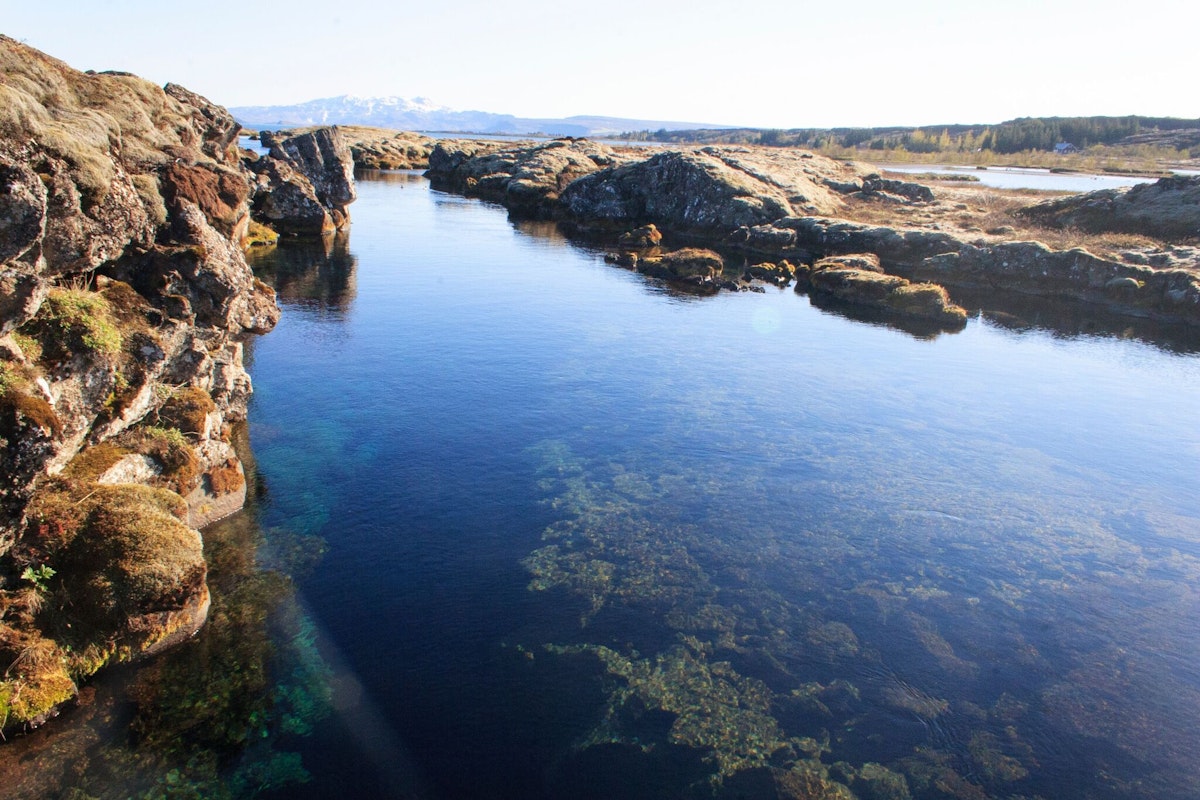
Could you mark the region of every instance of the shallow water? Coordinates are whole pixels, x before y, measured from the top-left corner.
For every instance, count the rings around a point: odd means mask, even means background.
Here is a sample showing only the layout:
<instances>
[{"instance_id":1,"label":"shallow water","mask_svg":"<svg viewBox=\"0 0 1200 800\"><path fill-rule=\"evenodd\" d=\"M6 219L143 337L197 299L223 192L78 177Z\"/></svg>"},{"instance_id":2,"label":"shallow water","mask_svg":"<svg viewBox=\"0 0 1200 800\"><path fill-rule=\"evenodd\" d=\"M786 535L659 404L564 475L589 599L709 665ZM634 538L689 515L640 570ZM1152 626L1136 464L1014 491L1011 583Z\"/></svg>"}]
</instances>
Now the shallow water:
<instances>
[{"instance_id":1,"label":"shallow water","mask_svg":"<svg viewBox=\"0 0 1200 800\"><path fill-rule=\"evenodd\" d=\"M212 763L153 762L176 783L270 797L628 797L1193 798L1200 779L1200 636L1195 626L1200 582L1200 360L1193 336L1112 323L1077 307L976 315L962 333L929 337L820 310L790 290L689 297L612 266L542 224L514 224L495 206L432 191L418 174L388 173L360 182L352 233L328 247L286 246L257 258L260 274L278 287L285 314L277 330L253 344L251 436L263 497L232 524L255 526L247 552L296 575L297 594L275 596L256 631L274 631L275 657L230 652L218 675L257 664L272 680L221 718L229 730L250 729L261 746L209 743ZM116 764L150 757L129 744L114 713L104 769L79 778L93 796L122 796ZM148 712L168 689L133 695L143 730L176 717ZM219 652L221 637L206 633L192 650ZM76 723L70 715L50 735L66 739Z\"/></svg>"}]
</instances>

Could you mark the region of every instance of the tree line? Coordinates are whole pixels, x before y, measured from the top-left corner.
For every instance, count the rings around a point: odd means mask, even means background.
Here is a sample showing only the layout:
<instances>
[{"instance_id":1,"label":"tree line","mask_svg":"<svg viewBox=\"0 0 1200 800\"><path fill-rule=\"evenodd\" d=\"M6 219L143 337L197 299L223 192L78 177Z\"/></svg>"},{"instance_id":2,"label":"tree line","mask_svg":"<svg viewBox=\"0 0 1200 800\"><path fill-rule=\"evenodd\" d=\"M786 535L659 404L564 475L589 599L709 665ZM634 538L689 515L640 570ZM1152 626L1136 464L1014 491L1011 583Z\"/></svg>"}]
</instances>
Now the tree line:
<instances>
[{"instance_id":1,"label":"tree line","mask_svg":"<svg viewBox=\"0 0 1200 800\"><path fill-rule=\"evenodd\" d=\"M1137 116L1095 117L1058 117L1020 118L993 125L944 125L915 127L759 129L744 128L673 131L667 130L627 132L621 138L637 141L746 144L816 149L829 148L853 148L873 150L903 150L916 153L990 151L1001 154L1035 151L1052 151L1059 143L1070 143L1081 149L1096 145L1115 145L1132 136L1140 134L1200 129L1200 119Z\"/></svg>"}]
</instances>

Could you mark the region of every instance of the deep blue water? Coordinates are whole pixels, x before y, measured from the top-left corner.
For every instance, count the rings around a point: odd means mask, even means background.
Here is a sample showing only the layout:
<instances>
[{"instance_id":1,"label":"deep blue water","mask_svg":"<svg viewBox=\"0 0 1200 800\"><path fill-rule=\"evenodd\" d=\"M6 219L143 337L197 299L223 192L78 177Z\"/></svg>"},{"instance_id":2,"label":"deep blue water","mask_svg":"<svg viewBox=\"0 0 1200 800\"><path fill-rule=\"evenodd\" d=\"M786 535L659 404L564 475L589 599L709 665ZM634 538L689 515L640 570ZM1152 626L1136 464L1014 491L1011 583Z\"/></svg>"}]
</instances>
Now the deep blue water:
<instances>
[{"instance_id":1,"label":"deep blue water","mask_svg":"<svg viewBox=\"0 0 1200 800\"><path fill-rule=\"evenodd\" d=\"M1200 356L1195 335L1067 307L1011 302L973 318L961 333L934 336L818 309L789 289L694 298L604 263L601 253L567 242L549 224L511 223L502 208L432 191L420 175L390 172L361 180L351 234L326 247L291 243L256 258L256 269L279 289L283 320L248 352L255 388L249 427L259 498L249 511L205 533L214 575L215 615L198 639L133 675L98 680L94 704L46 728L45 775L74 775L90 796L220 796L307 797L542 798L804 797L857 798L1196 798L1200 773L1200 425ZM295 583L254 572L259 564L291 571Z\"/></svg>"},{"instance_id":2,"label":"deep blue water","mask_svg":"<svg viewBox=\"0 0 1200 800\"><path fill-rule=\"evenodd\" d=\"M910 796L1192 797L1200 779L1200 637L1194 625L1200 572L1200 358L1118 335L1076 335L974 319L963 332L930 339L820 311L790 290L690 298L611 266L542 225L510 223L502 209L433 191L415 174L362 181L351 235L330 258L282 248L261 267L277 280L286 312L277 330L254 344L251 439L269 494L263 525L322 536L329 550L299 591L335 673L334 714L313 736L292 741L314 779L286 796L413 792L432 797L668 797L727 791L765 797L766 766L850 785L862 796L901 796L899 775Z\"/></svg>"}]
</instances>

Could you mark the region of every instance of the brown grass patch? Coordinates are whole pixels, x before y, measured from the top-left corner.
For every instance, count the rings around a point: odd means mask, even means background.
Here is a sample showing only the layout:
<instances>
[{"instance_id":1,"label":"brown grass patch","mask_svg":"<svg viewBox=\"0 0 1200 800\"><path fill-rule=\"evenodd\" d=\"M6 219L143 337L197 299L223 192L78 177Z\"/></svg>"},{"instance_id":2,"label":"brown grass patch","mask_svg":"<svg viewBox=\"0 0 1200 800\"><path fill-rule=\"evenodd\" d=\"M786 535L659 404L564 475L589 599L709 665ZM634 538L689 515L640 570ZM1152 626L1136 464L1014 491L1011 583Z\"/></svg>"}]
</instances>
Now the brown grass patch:
<instances>
[{"instance_id":1,"label":"brown grass patch","mask_svg":"<svg viewBox=\"0 0 1200 800\"><path fill-rule=\"evenodd\" d=\"M197 387L189 387L174 392L158 411L158 419L163 427L177 429L186 435L197 436L203 435L207 428L208 415L218 408L207 391Z\"/></svg>"},{"instance_id":2,"label":"brown grass patch","mask_svg":"<svg viewBox=\"0 0 1200 800\"><path fill-rule=\"evenodd\" d=\"M238 462L230 458L222 465L215 468L209 472L210 487L213 494L219 496L231 493L240 489L246 484L242 473L238 468Z\"/></svg>"}]
</instances>

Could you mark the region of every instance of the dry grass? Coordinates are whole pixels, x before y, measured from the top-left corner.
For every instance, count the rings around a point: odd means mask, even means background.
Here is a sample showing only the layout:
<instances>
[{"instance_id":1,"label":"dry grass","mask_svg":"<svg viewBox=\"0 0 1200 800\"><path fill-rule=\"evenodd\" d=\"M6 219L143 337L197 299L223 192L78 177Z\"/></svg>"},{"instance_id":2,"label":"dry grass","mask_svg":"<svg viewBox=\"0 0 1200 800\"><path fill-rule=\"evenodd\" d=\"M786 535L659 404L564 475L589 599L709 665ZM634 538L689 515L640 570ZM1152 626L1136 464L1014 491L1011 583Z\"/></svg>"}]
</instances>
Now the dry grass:
<instances>
[{"instance_id":1,"label":"dry grass","mask_svg":"<svg viewBox=\"0 0 1200 800\"><path fill-rule=\"evenodd\" d=\"M1040 201L1061 194L1019 189L1005 190L975 186L938 189L939 202L931 204L901 204L869 199L850 199L842 216L851 221L877 226L938 229L969 241L981 240L993 244L1002 241L1040 241L1057 250L1081 248L1100 256L1112 256L1129 249L1161 248L1164 243L1150 237L1125 233L1089 233L1070 228L1057 228L1039 225L1016 212Z\"/></svg>"},{"instance_id":2,"label":"dry grass","mask_svg":"<svg viewBox=\"0 0 1200 800\"><path fill-rule=\"evenodd\" d=\"M158 421L166 428L174 428L188 436L202 436L207 429L208 415L217 409L209 393L199 387L188 387L174 392L158 411Z\"/></svg>"}]
</instances>

